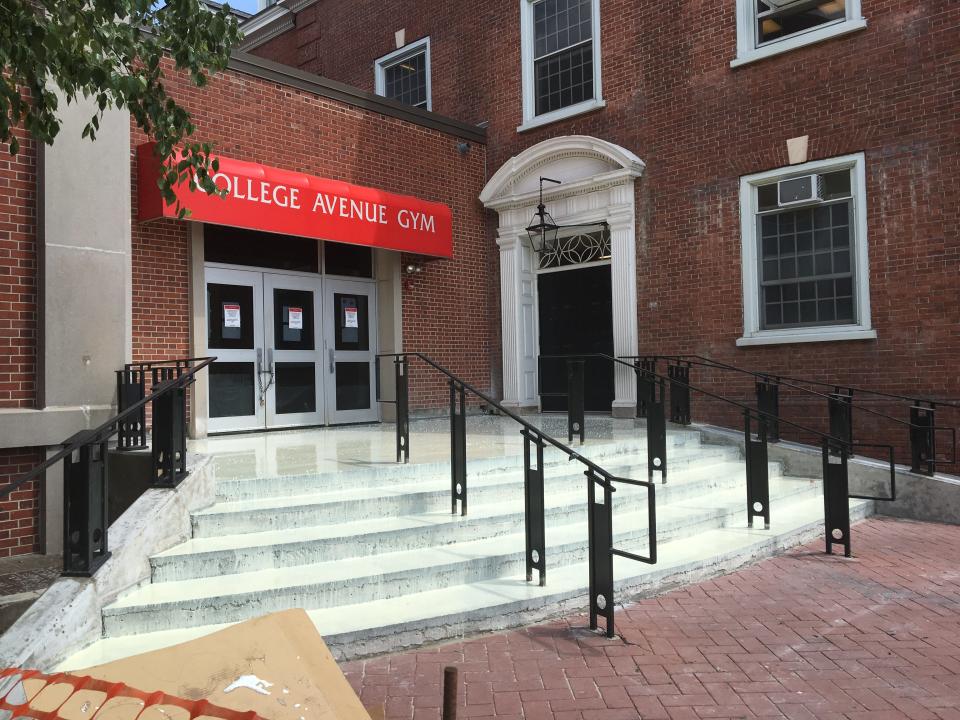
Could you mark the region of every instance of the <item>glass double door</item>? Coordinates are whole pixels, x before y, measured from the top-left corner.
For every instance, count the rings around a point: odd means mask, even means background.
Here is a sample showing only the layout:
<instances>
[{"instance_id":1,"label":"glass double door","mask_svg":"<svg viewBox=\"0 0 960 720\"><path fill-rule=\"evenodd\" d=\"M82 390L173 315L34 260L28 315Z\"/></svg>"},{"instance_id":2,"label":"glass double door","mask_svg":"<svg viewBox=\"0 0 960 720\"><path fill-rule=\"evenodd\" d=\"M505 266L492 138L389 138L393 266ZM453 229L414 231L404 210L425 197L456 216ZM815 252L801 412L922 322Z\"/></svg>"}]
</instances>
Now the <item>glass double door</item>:
<instances>
[{"instance_id":1,"label":"glass double door","mask_svg":"<svg viewBox=\"0 0 960 720\"><path fill-rule=\"evenodd\" d=\"M210 267L206 268L208 351L218 359L210 366L208 403L210 432L218 432L374 421L378 419L374 395L375 319L375 283Z\"/></svg>"}]
</instances>

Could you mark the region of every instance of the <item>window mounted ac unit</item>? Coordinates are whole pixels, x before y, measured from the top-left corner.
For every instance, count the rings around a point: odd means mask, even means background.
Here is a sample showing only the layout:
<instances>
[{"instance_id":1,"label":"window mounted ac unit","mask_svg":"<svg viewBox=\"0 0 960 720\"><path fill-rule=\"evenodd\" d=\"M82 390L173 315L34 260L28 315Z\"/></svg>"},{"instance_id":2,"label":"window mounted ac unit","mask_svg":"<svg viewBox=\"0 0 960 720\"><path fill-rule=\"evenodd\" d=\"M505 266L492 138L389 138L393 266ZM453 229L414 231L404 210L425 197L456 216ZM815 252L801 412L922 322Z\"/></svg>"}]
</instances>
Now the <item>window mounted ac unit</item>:
<instances>
[{"instance_id":1,"label":"window mounted ac unit","mask_svg":"<svg viewBox=\"0 0 960 720\"><path fill-rule=\"evenodd\" d=\"M822 179L820 175L813 174L779 181L777 185L778 191L778 206L783 207L813 203L822 201Z\"/></svg>"}]
</instances>

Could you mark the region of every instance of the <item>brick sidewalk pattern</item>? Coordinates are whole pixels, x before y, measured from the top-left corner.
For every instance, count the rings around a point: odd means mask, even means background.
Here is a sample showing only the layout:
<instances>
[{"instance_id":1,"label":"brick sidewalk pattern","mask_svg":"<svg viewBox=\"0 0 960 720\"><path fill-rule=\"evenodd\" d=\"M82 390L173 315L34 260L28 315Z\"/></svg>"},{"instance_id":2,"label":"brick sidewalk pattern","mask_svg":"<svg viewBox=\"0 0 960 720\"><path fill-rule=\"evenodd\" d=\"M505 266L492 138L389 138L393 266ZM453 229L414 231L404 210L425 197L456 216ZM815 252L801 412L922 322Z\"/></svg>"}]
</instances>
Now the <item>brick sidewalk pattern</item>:
<instances>
[{"instance_id":1,"label":"brick sidewalk pattern","mask_svg":"<svg viewBox=\"0 0 960 720\"><path fill-rule=\"evenodd\" d=\"M367 707L384 708L386 719L438 720L443 666L458 665L461 679L459 717L540 720L681 720L702 718L883 719L960 719L960 527L875 518L854 526L854 559L824 555L820 541L718 578L634 603L616 613L616 628L623 638L608 639L590 632L584 615L509 632L346 664L344 670Z\"/></svg>"}]
</instances>

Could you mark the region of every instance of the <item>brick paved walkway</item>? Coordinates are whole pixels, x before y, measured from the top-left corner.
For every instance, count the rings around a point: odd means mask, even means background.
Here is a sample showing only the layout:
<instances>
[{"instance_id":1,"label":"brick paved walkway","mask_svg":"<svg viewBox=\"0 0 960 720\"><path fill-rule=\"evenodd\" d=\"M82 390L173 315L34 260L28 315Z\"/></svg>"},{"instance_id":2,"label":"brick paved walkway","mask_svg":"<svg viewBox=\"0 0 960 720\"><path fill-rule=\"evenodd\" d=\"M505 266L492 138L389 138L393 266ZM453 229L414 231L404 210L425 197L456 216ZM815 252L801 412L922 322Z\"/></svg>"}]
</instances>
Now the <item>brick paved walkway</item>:
<instances>
[{"instance_id":1,"label":"brick paved walkway","mask_svg":"<svg viewBox=\"0 0 960 720\"><path fill-rule=\"evenodd\" d=\"M439 719L442 667L457 664L461 674L459 719L484 717L571 720L665 719L744 717L915 719L960 718L960 527L876 518L854 526L854 559L824 556L820 541L734 573L634 604L617 613L617 629L624 639L608 640L590 633L584 616L413 652L349 663L344 670L368 707L384 707L386 719Z\"/></svg>"}]
</instances>

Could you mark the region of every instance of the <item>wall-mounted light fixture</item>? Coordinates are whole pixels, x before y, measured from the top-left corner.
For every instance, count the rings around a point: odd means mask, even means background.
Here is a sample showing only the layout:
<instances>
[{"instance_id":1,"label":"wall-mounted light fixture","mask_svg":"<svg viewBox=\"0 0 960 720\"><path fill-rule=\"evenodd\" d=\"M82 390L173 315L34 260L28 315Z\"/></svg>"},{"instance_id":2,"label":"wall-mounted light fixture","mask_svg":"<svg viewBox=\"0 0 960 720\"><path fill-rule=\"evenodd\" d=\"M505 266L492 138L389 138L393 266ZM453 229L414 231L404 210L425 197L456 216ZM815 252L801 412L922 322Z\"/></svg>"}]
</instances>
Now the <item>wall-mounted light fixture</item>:
<instances>
[{"instance_id":1,"label":"wall-mounted light fixture","mask_svg":"<svg viewBox=\"0 0 960 720\"><path fill-rule=\"evenodd\" d=\"M410 263L405 266L404 269L405 273L409 276L421 273L422 271L422 266L417 265Z\"/></svg>"},{"instance_id":2,"label":"wall-mounted light fixture","mask_svg":"<svg viewBox=\"0 0 960 720\"><path fill-rule=\"evenodd\" d=\"M543 182L549 182L561 185L561 181L548 178L540 177L539 202L537 210L533 217L532 223L526 229L531 247L537 254L552 250L555 244L559 227L554 221L551 215L546 211L543 199Z\"/></svg>"}]
</instances>

